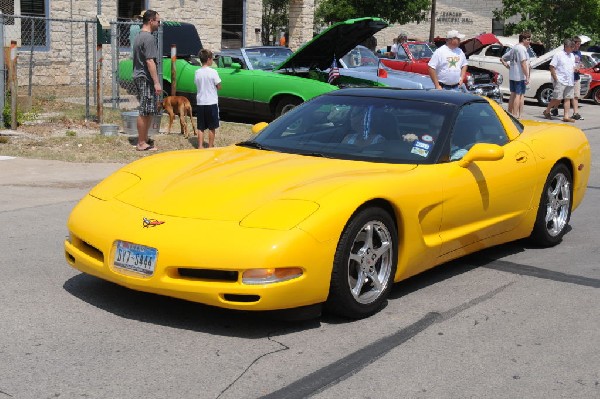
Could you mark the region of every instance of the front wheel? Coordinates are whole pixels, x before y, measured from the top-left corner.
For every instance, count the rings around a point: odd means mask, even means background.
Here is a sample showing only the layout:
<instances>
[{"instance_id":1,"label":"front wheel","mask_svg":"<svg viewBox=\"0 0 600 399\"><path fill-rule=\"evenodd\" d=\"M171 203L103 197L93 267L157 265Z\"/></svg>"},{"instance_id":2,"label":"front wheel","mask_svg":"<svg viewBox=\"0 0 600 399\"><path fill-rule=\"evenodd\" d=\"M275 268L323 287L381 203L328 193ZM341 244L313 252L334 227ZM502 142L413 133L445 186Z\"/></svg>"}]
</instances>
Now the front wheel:
<instances>
[{"instance_id":1,"label":"front wheel","mask_svg":"<svg viewBox=\"0 0 600 399\"><path fill-rule=\"evenodd\" d=\"M536 95L536 99L537 99L539 105L546 107L548 105L552 98L553 90L553 86L550 84L544 84L538 91Z\"/></svg>"},{"instance_id":2,"label":"front wheel","mask_svg":"<svg viewBox=\"0 0 600 399\"><path fill-rule=\"evenodd\" d=\"M572 193L572 177L568 168L562 164L557 164L552 169L548 177L543 190L536 219L533 230L530 237L535 243L541 246L548 247L553 246L561 242L569 222L571 213Z\"/></svg>"},{"instance_id":3,"label":"front wheel","mask_svg":"<svg viewBox=\"0 0 600 399\"><path fill-rule=\"evenodd\" d=\"M395 225L390 215L380 208L372 208L361 211L352 218L344 229L337 247L334 262L328 299L326 303L326 308L333 313L353 319L358 319L370 316L379 310L387 298L392 286L397 264L397 234Z\"/></svg>"},{"instance_id":4,"label":"front wheel","mask_svg":"<svg viewBox=\"0 0 600 399\"><path fill-rule=\"evenodd\" d=\"M600 105L600 86L598 86L593 89L593 91L591 97L596 105Z\"/></svg>"}]
</instances>

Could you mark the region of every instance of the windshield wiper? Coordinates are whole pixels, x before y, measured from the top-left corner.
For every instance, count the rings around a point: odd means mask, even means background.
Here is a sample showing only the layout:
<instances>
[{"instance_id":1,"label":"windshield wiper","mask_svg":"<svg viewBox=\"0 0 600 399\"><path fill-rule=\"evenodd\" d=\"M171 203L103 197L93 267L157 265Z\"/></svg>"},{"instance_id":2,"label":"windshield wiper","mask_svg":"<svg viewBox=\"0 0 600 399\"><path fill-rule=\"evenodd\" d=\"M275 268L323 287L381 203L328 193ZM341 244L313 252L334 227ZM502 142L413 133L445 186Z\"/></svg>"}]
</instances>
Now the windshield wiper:
<instances>
[{"instance_id":1,"label":"windshield wiper","mask_svg":"<svg viewBox=\"0 0 600 399\"><path fill-rule=\"evenodd\" d=\"M243 141L236 144L237 146L241 146L245 147L252 148L269 151L270 149L266 147L255 141L249 140L247 141Z\"/></svg>"}]
</instances>

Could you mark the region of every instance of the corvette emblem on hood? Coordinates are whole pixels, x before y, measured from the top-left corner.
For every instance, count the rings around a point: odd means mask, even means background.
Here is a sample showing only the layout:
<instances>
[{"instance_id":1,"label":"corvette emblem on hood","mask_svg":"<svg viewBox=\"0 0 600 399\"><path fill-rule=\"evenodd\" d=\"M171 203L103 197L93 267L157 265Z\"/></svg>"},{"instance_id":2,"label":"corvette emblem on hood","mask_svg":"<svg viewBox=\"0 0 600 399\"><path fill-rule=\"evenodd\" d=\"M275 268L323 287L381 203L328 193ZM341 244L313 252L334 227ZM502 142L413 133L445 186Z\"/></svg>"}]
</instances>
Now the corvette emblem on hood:
<instances>
[{"instance_id":1,"label":"corvette emblem on hood","mask_svg":"<svg viewBox=\"0 0 600 399\"><path fill-rule=\"evenodd\" d=\"M143 218L143 226L144 228L153 227L164 224L166 222L153 219Z\"/></svg>"}]
</instances>

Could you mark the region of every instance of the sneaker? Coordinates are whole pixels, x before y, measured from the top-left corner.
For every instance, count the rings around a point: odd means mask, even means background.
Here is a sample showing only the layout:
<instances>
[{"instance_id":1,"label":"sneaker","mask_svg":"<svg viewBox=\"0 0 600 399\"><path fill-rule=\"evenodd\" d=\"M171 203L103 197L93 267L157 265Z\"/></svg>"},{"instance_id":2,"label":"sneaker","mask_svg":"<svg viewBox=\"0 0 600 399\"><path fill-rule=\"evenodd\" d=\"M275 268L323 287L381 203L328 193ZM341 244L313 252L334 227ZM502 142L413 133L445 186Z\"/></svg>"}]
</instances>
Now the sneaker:
<instances>
[{"instance_id":1,"label":"sneaker","mask_svg":"<svg viewBox=\"0 0 600 399\"><path fill-rule=\"evenodd\" d=\"M552 108L550 112L552 116L558 116L558 108Z\"/></svg>"},{"instance_id":2,"label":"sneaker","mask_svg":"<svg viewBox=\"0 0 600 399\"><path fill-rule=\"evenodd\" d=\"M563 122L574 123L575 121L575 119L569 118L563 118Z\"/></svg>"},{"instance_id":3,"label":"sneaker","mask_svg":"<svg viewBox=\"0 0 600 399\"><path fill-rule=\"evenodd\" d=\"M546 111L545 109L543 112L544 117L547 119L552 119L551 113Z\"/></svg>"},{"instance_id":4,"label":"sneaker","mask_svg":"<svg viewBox=\"0 0 600 399\"><path fill-rule=\"evenodd\" d=\"M572 119L577 120L584 120L584 119L580 114L576 113L574 115L573 113Z\"/></svg>"}]
</instances>

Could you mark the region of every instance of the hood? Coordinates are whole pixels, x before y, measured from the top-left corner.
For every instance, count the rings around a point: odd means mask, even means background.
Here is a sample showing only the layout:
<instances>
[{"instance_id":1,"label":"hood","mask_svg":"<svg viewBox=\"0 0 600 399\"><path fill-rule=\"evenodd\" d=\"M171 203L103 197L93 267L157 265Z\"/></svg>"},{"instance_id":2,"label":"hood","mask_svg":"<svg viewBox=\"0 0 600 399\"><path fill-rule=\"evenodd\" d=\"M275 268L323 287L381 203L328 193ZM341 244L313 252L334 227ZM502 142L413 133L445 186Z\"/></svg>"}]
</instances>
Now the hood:
<instances>
[{"instance_id":1,"label":"hood","mask_svg":"<svg viewBox=\"0 0 600 399\"><path fill-rule=\"evenodd\" d=\"M332 25L296 51L293 55L280 65L277 69L298 68L304 68L324 70L331 67L334 57L338 60L356 46L360 44L373 35L388 26L388 23L379 18L366 17L364 18L352 19Z\"/></svg>"},{"instance_id":2,"label":"hood","mask_svg":"<svg viewBox=\"0 0 600 399\"><path fill-rule=\"evenodd\" d=\"M531 60L531 67L534 68L546 62L552 58L556 53L563 50L563 45L560 45L552 50L539 56L536 58ZM583 35L579 35L580 38L582 42L582 45L590 41L591 39L587 36Z\"/></svg>"},{"instance_id":3,"label":"hood","mask_svg":"<svg viewBox=\"0 0 600 399\"><path fill-rule=\"evenodd\" d=\"M415 165L390 165L357 161L329 159L259 150L231 146L199 154L198 150L173 152L147 158L126 167L125 171L141 177L139 182L116 196L117 200L147 211L167 216L209 220L239 221L256 209L277 200L297 200L317 203L321 197L346 185L355 185L364 180L371 181L374 177L391 175L395 172L413 170Z\"/></svg>"},{"instance_id":4,"label":"hood","mask_svg":"<svg viewBox=\"0 0 600 399\"><path fill-rule=\"evenodd\" d=\"M467 58L471 55L479 52L482 48L492 44L501 43L496 36L490 33L485 33L480 35L473 38L468 39L460 43L460 47L463 51Z\"/></svg>"},{"instance_id":5,"label":"hood","mask_svg":"<svg viewBox=\"0 0 600 399\"><path fill-rule=\"evenodd\" d=\"M192 56L198 56L199 51L203 48L201 41L195 26L190 23L167 21L162 22L163 36L163 57L171 58L171 45L175 44L176 46L178 58L188 58Z\"/></svg>"}]
</instances>

